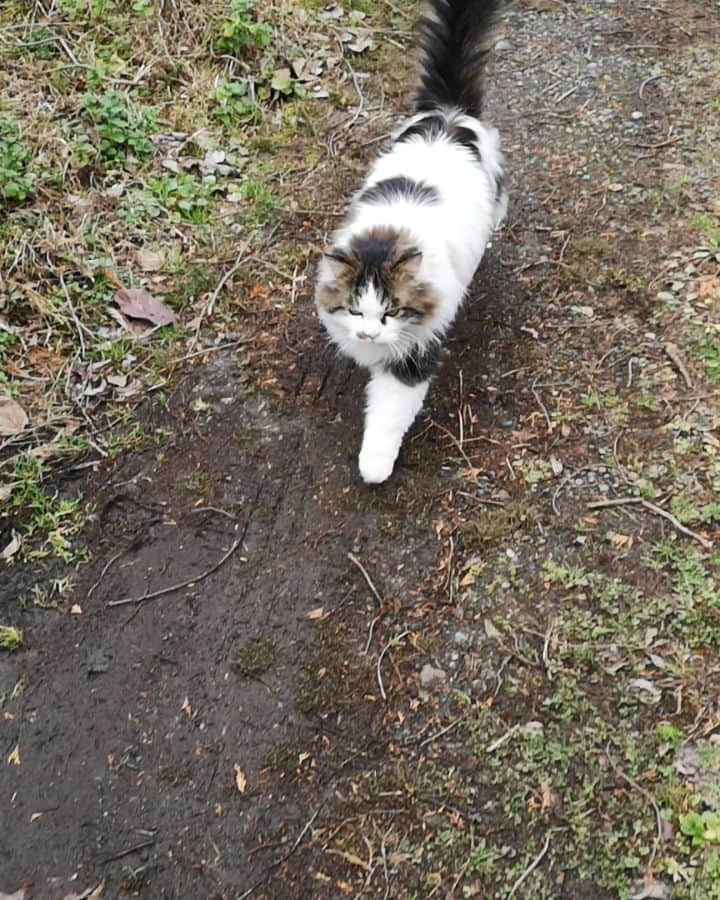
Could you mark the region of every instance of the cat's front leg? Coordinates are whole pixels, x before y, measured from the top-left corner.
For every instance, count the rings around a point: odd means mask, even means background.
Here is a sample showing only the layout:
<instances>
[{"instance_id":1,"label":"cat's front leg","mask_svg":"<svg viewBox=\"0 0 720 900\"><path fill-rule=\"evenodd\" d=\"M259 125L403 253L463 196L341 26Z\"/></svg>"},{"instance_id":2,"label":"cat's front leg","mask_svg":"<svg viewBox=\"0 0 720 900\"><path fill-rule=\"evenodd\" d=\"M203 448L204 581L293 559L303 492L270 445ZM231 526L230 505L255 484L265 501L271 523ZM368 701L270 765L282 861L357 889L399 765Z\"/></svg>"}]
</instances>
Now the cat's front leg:
<instances>
[{"instance_id":1,"label":"cat's front leg","mask_svg":"<svg viewBox=\"0 0 720 900\"><path fill-rule=\"evenodd\" d=\"M400 449L403 437L422 407L429 385L428 380L408 386L389 372L378 371L373 373L367 389L367 402L364 434L359 459L359 468L363 480L368 483L380 483L385 481L391 474Z\"/></svg>"}]
</instances>

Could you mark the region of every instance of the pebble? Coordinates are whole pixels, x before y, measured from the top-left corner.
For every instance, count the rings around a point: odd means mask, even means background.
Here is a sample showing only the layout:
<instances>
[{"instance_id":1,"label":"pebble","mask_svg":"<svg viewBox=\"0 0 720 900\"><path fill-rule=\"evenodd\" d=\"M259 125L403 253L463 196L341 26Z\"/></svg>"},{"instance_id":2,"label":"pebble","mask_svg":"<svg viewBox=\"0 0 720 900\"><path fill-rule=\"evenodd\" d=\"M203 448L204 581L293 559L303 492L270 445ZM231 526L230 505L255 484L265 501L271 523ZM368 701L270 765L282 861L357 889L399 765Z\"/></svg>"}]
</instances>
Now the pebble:
<instances>
[{"instance_id":1,"label":"pebble","mask_svg":"<svg viewBox=\"0 0 720 900\"><path fill-rule=\"evenodd\" d=\"M446 672L442 669L436 668L429 664L425 664L420 671L420 684L423 689L427 690L445 682L447 678Z\"/></svg>"},{"instance_id":2,"label":"pebble","mask_svg":"<svg viewBox=\"0 0 720 900\"><path fill-rule=\"evenodd\" d=\"M458 630L460 631L456 631L453 637L453 641L458 645L462 647L466 647L470 641L469 636L466 632Z\"/></svg>"}]
</instances>

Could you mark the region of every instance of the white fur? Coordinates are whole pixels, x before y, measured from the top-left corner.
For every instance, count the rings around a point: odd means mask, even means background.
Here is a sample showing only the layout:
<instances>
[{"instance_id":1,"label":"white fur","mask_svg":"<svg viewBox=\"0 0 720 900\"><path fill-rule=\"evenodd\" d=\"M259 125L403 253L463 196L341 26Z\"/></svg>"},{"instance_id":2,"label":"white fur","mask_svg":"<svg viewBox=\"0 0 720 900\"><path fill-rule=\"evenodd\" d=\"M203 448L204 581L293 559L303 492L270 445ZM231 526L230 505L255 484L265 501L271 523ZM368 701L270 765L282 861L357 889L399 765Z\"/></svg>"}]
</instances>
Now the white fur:
<instances>
[{"instance_id":1,"label":"white fur","mask_svg":"<svg viewBox=\"0 0 720 900\"><path fill-rule=\"evenodd\" d=\"M481 163L471 151L442 133L429 140L420 134L395 144L375 161L361 190L394 176L404 176L437 189L439 202L419 205L399 196L386 203L363 203L356 200L347 219L333 237L334 247L348 247L353 236L380 225L404 230L421 252L417 280L431 284L440 298L433 317L418 324L391 317L382 322L383 309L372 288L368 289L357 307L363 315L319 310L320 318L340 351L371 371L364 438L360 458L360 472L367 482L384 481L391 473L403 436L422 406L429 383L408 387L383 370L385 366L406 357L413 349L424 349L439 341L453 322L492 233L504 217L507 202L505 192L497 197L497 185L504 168L497 130L458 111L443 111L449 120L476 133ZM319 271L320 284L336 279L335 262L325 257ZM402 132L427 114L419 114L403 124Z\"/></svg>"},{"instance_id":2,"label":"white fur","mask_svg":"<svg viewBox=\"0 0 720 900\"><path fill-rule=\"evenodd\" d=\"M367 483L379 483L385 481L392 472L404 435L420 410L429 386L427 381L412 387L405 385L389 373L375 369L368 385L365 427L359 462L360 473Z\"/></svg>"}]
</instances>

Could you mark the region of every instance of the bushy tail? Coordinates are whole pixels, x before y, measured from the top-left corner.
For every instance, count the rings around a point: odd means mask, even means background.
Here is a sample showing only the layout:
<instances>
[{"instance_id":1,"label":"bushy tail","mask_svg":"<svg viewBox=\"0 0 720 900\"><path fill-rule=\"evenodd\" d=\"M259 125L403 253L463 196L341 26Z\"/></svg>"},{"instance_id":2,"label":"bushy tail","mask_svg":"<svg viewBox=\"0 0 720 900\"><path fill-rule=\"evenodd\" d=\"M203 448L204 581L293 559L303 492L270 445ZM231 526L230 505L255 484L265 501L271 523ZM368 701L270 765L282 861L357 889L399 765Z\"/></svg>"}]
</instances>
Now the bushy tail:
<instances>
[{"instance_id":1,"label":"bushy tail","mask_svg":"<svg viewBox=\"0 0 720 900\"><path fill-rule=\"evenodd\" d=\"M473 116L479 117L482 111L484 71L488 56L497 38L498 16L504 0L428 0L421 28L421 72L420 83L414 96L417 112L429 111L444 106L456 107Z\"/></svg>"}]
</instances>

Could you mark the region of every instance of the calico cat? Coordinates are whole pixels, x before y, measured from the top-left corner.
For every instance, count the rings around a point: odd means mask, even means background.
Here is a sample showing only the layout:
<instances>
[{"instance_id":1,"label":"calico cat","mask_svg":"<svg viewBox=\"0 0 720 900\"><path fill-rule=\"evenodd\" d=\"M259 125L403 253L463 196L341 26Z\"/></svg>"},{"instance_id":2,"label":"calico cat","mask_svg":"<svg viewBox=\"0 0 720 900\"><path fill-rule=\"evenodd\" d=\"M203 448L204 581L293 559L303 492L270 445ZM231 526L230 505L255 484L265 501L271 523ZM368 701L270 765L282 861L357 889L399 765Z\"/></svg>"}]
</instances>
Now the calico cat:
<instances>
[{"instance_id":1,"label":"calico cat","mask_svg":"<svg viewBox=\"0 0 720 900\"><path fill-rule=\"evenodd\" d=\"M391 145L376 160L319 266L315 296L318 314L338 350L370 370L364 433L359 459L360 474L366 483L381 483L391 475L404 435L422 407L436 365L439 346L462 302L491 235L504 216L507 204L498 132L481 121L485 64L493 44L502 0L429 0L421 27L421 75L414 99L415 112L394 134Z\"/></svg>"}]
</instances>

